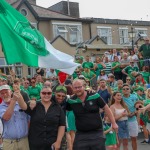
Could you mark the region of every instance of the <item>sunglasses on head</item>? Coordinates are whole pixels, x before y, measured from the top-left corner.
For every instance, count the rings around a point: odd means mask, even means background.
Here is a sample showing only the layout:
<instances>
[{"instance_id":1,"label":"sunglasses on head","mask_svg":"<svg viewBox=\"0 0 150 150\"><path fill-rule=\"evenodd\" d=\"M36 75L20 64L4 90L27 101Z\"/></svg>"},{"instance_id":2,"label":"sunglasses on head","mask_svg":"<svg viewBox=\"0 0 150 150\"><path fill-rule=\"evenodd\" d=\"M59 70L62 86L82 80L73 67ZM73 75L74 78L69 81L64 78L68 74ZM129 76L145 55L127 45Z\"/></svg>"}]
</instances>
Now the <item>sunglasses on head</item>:
<instances>
[{"instance_id":1,"label":"sunglasses on head","mask_svg":"<svg viewBox=\"0 0 150 150\"><path fill-rule=\"evenodd\" d=\"M121 90L129 90L129 88L124 88Z\"/></svg>"},{"instance_id":2,"label":"sunglasses on head","mask_svg":"<svg viewBox=\"0 0 150 150\"><path fill-rule=\"evenodd\" d=\"M47 95L45 94L50 95L53 93L51 92L42 92L41 91L42 95Z\"/></svg>"},{"instance_id":3,"label":"sunglasses on head","mask_svg":"<svg viewBox=\"0 0 150 150\"><path fill-rule=\"evenodd\" d=\"M142 105L139 105L139 107L135 109L138 110L140 109L138 108L142 108Z\"/></svg>"}]
</instances>

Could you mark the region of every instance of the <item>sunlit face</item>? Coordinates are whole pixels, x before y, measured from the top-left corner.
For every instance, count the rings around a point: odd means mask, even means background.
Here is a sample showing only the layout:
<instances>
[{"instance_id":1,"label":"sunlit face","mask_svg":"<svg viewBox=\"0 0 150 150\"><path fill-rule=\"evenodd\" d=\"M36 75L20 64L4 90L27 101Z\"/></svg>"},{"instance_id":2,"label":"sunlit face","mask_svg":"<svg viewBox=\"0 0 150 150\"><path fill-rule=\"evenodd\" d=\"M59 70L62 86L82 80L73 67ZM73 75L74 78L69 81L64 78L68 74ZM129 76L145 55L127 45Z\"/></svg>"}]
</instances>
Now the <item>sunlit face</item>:
<instances>
[{"instance_id":1,"label":"sunlit face","mask_svg":"<svg viewBox=\"0 0 150 150\"><path fill-rule=\"evenodd\" d=\"M49 102L52 96L52 92L51 88L43 88L40 93L41 98L42 102Z\"/></svg>"},{"instance_id":2,"label":"sunlit face","mask_svg":"<svg viewBox=\"0 0 150 150\"><path fill-rule=\"evenodd\" d=\"M34 87L35 87L36 83L36 81L32 79L31 82L31 86Z\"/></svg>"},{"instance_id":3,"label":"sunlit face","mask_svg":"<svg viewBox=\"0 0 150 150\"><path fill-rule=\"evenodd\" d=\"M106 82L104 81L100 81L100 87L105 87L106 86Z\"/></svg>"},{"instance_id":4,"label":"sunlit face","mask_svg":"<svg viewBox=\"0 0 150 150\"><path fill-rule=\"evenodd\" d=\"M137 78L140 82L142 79L142 75L137 76Z\"/></svg>"},{"instance_id":5,"label":"sunlit face","mask_svg":"<svg viewBox=\"0 0 150 150\"><path fill-rule=\"evenodd\" d=\"M86 61L89 62L90 61L90 57L88 56L86 56Z\"/></svg>"},{"instance_id":6,"label":"sunlit face","mask_svg":"<svg viewBox=\"0 0 150 150\"><path fill-rule=\"evenodd\" d=\"M0 92L0 96L3 100L3 101L7 103L10 102L11 98L11 94L12 94L11 90L5 89L1 91Z\"/></svg>"},{"instance_id":7,"label":"sunlit face","mask_svg":"<svg viewBox=\"0 0 150 150\"><path fill-rule=\"evenodd\" d=\"M62 92L56 92L55 94L55 98L58 103L61 103L65 100L66 94Z\"/></svg>"},{"instance_id":8,"label":"sunlit face","mask_svg":"<svg viewBox=\"0 0 150 150\"><path fill-rule=\"evenodd\" d=\"M126 94L124 95L129 94L130 94L130 90L129 86L124 86L122 89L123 94Z\"/></svg>"},{"instance_id":9,"label":"sunlit face","mask_svg":"<svg viewBox=\"0 0 150 150\"><path fill-rule=\"evenodd\" d=\"M83 81L75 81L73 84L73 90L74 94L75 94L79 97L84 95L85 88L83 84Z\"/></svg>"},{"instance_id":10,"label":"sunlit face","mask_svg":"<svg viewBox=\"0 0 150 150\"><path fill-rule=\"evenodd\" d=\"M25 80L23 84L24 87L27 88L29 87L29 81L27 80Z\"/></svg>"},{"instance_id":11,"label":"sunlit face","mask_svg":"<svg viewBox=\"0 0 150 150\"><path fill-rule=\"evenodd\" d=\"M114 101L121 101L122 100L122 96L121 93L117 93L113 98L116 100Z\"/></svg>"},{"instance_id":12,"label":"sunlit face","mask_svg":"<svg viewBox=\"0 0 150 150\"><path fill-rule=\"evenodd\" d=\"M122 88L123 84L123 81L118 81L118 87L121 88Z\"/></svg>"},{"instance_id":13,"label":"sunlit face","mask_svg":"<svg viewBox=\"0 0 150 150\"><path fill-rule=\"evenodd\" d=\"M36 78L37 83L38 82L41 82L42 80L41 74L40 76L39 74Z\"/></svg>"}]
</instances>

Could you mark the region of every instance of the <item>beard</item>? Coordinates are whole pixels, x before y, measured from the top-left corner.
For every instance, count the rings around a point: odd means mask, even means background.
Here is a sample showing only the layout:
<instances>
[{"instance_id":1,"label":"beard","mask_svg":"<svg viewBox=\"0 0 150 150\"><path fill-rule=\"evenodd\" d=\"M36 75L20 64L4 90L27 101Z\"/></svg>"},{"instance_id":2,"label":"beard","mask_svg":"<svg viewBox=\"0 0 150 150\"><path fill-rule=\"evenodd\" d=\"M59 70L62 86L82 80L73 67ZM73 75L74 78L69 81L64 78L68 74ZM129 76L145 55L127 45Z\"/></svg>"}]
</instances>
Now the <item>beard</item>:
<instances>
[{"instance_id":1,"label":"beard","mask_svg":"<svg viewBox=\"0 0 150 150\"><path fill-rule=\"evenodd\" d=\"M5 98L2 100L6 103L10 102L11 98L7 97L8 98Z\"/></svg>"}]
</instances>

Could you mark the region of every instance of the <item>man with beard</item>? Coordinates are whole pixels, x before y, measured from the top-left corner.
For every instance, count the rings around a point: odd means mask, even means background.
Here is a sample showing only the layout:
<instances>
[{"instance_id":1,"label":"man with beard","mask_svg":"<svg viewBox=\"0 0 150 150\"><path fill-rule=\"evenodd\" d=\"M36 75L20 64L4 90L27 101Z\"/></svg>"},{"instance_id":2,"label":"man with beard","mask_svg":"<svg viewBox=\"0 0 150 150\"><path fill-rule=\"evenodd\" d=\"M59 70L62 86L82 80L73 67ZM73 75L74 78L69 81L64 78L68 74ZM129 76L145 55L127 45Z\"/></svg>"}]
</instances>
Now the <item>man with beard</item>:
<instances>
[{"instance_id":1,"label":"man with beard","mask_svg":"<svg viewBox=\"0 0 150 150\"><path fill-rule=\"evenodd\" d=\"M3 101L0 105L0 119L2 120L4 128L3 135L2 134L3 140L3 149L6 150L15 150L19 149L24 150L29 150L28 140L27 135L28 137L28 116L22 111L21 110L17 102L16 103L17 97L18 94L20 98L23 99L19 90L18 93L14 92L14 94L12 98L11 97L12 93L9 86L7 85L2 85L0 88L0 97L1 97Z\"/></svg>"},{"instance_id":2,"label":"man with beard","mask_svg":"<svg viewBox=\"0 0 150 150\"><path fill-rule=\"evenodd\" d=\"M73 110L75 117L75 122L77 130L74 142L73 149L76 150L86 150L90 149L91 150L100 149L105 150L105 140L103 136L103 128L102 121L100 117L99 108L102 108L107 114L112 124L112 128L116 130L118 129L118 127L113 116L111 111L106 103L101 99L99 94L97 93L87 93L85 90L84 82L82 80L78 79L75 79L72 84L73 90L75 95L68 100L67 103L67 110Z\"/></svg>"}]
</instances>

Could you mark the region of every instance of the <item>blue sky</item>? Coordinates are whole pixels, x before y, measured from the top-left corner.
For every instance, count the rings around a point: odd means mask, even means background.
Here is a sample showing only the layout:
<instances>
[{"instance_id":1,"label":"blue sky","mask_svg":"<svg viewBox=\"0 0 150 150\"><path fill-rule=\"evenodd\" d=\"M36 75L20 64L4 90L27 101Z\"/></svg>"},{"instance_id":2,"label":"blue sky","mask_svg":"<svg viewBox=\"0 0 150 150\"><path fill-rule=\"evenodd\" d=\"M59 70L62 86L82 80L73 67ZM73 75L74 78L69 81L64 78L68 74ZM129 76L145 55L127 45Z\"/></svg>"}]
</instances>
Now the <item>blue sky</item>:
<instances>
[{"instance_id":1,"label":"blue sky","mask_svg":"<svg viewBox=\"0 0 150 150\"><path fill-rule=\"evenodd\" d=\"M73 2L77 2L79 3L80 13L80 17L92 17L103 18L118 19L137 20L150 21L150 0L141 0L143 1L137 0L70 0ZM37 5L43 6L44 7L48 7L56 3L62 1L60 0L37 0ZM64 0L66 1L68 0Z\"/></svg>"}]
</instances>

